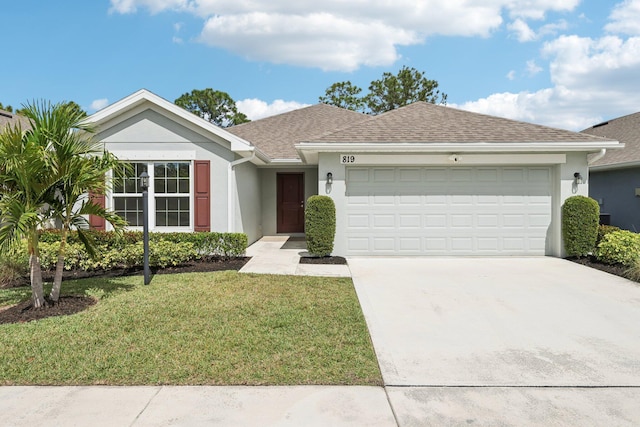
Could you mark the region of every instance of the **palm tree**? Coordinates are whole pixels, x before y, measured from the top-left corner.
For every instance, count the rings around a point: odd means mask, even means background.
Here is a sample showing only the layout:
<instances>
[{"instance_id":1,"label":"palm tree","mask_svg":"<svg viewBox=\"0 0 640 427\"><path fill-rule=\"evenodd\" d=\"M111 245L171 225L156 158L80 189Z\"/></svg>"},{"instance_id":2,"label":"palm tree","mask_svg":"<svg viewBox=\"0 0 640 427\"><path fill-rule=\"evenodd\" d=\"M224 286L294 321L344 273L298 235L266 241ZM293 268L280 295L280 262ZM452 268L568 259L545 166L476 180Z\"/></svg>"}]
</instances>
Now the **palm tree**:
<instances>
[{"instance_id":1,"label":"palm tree","mask_svg":"<svg viewBox=\"0 0 640 427\"><path fill-rule=\"evenodd\" d=\"M0 158L4 160L0 165L0 187L2 191L2 197L0 201L0 248L4 251L21 239L26 237L29 257L30 275L34 308L41 308L45 303L39 254L38 241L38 228L46 217L48 210L47 200L49 200L53 190L50 168L47 162L46 147L42 147L29 131L23 131L19 123L7 128L0 135Z\"/></svg>"},{"instance_id":2,"label":"palm tree","mask_svg":"<svg viewBox=\"0 0 640 427\"><path fill-rule=\"evenodd\" d=\"M92 201L88 193L103 194L108 184L105 180L106 172L117 165L117 159L109 153L102 150L101 145L90 139L94 129L83 121L85 115L68 104L54 104L42 102L28 104L22 112L30 120L31 130L23 132L17 127L3 135L0 144L0 157L13 159L0 172L0 184L5 194L0 203L0 244L8 244L22 237L27 238L29 248L32 290L35 307L42 307L44 303L38 248L38 237L37 228L47 219L54 218L60 221L62 230L54 283L50 297L55 302L59 298L68 232L76 227L80 239L85 245L90 254L94 253L92 241L84 231L89 227L85 215L91 214L103 217L119 231L125 225L125 221Z\"/></svg>"}]
</instances>

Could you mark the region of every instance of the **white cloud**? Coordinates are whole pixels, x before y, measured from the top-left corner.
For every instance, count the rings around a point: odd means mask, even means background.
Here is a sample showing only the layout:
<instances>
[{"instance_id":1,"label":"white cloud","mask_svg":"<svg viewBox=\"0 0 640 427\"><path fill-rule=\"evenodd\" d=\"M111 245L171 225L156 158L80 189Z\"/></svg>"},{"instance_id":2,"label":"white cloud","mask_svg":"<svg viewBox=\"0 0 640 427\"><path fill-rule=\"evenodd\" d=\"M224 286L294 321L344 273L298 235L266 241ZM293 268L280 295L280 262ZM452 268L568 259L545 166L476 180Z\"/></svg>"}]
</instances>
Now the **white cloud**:
<instances>
[{"instance_id":1,"label":"white cloud","mask_svg":"<svg viewBox=\"0 0 640 427\"><path fill-rule=\"evenodd\" d=\"M542 19L547 11L569 11L576 7L580 0L477 0L455 1L429 0L397 0L393 2L386 0L326 0L322 2L275 0L260 2L253 0L111 0L111 11L118 13L134 13L140 9L146 9L153 13L169 10L187 12L202 18L205 23L199 39L205 44L226 49L248 59L334 70L351 71L363 66L381 66L393 64L399 57L398 47L423 43L427 37L435 35L488 37L503 25L503 14L507 14L513 19L518 38L529 39L536 36L524 19Z\"/></svg>"},{"instance_id":2,"label":"white cloud","mask_svg":"<svg viewBox=\"0 0 640 427\"><path fill-rule=\"evenodd\" d=\"M538 66L535 61L536 60L530 60L526 62L526 66L527 72L529 76L533 76L543 71L542 67Z\"/></svg>"},{"instance_id":3,"label":"white cloud","mask_svg":"<svg viewBox=\"0 0 640 427\"><path fill-rule=\"evenodd\" d=\"M279 99L274 101L270 104L264 101L253 98L251 99L246 99L236 102L236 105L239 111L243 113L251 120L256 120L294 110L309 106L311 104L306 104L293 101L286 101Z\"/></svg>"},{"instance_id":4,"label":"white cloud","mask_svg":"<svg viewBox=\"0 0 640 427\"><path fill-rule=\"evenodd\" d=\"M508 72L506 76L508 80L509 80L513 81L516 77L516 72L513 70L512 70Z\"/></svg>"},{"instance_id":5,"label":"white cloud","mask_svg":"<svg viewBox=\"0 0 640 427\"><path fill-rule=\"evenodd\" d=\"M515 33L518 41L523 42L532 41L536 39L537 37L534 31L530 28L528 24L521 19L516 19L515 21L507 25L507 29Z\"/></svg>"},{"instance_id":6,"label":"white cloud","mask_svg":"<svg viewBox=\"0 0 640 427\"><path fill-rule=\"evenodd\" d=\"M640 0L625 0L625 1L616 5L609 18L611 22L610 22L604 27L608 32L632 35L640 35Z\"/></svg>"},{"instance_id":7,"label":"white cloud","mask_svg":"<svg viewBox=\"0 0 640 427\"><path fill-rule=\"evenodd\" d=\"M574 36L562 36L544 45L543 54L551 59L549 69L554 86L533 92L506 93L497 93L481 99L460 104L459 107L468 110L574 130L581 130L602 120L638 111L640 104L640 81L637 77L640 73L640 37L633 37L626 40L613 36L596 39Z\"/></svg>"},{"instance_id":8,"label":"white cloud","mask_svg":"<svg viewBox=\"0 0 640 427\"><path fill-rule=\"evenodd\" d=\"M90 110L95 111L101 110L102 109L106 107L109 103L108 99L104 98L100 98L102 99L97 99L92 101L90 105Z\"/></svg>"}]
</instances>

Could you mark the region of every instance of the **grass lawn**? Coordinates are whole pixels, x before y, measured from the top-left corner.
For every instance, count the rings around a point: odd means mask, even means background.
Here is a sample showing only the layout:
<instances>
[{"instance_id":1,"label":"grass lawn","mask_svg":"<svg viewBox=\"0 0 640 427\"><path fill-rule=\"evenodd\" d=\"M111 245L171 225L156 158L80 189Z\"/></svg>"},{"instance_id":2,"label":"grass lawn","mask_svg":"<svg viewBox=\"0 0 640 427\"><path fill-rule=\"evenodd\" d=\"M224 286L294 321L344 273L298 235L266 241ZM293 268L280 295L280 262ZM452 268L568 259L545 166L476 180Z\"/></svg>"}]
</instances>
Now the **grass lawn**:
<instances>
[{"instance_id":1,"label":"grass lawn","mask_svg":"<svg viewBox=\"0 0 640 427\"><path fill-rule=\"evenodd\" d=\"M63 283L63 294L91 294L101 299L86 311L70 316L53 317L28 323L0 325L0 385L87 385L98 384L121 385L196 384L219 385L243 384L258 385L331 384L381 385L381 376L351 279L238 274L235 270L211 273L195 273L155 276L149 286L143 286L140 276L71 281ZM28 288L0 290L0 306L14 304L31 294Z\"/></svg>"}]
</instances>

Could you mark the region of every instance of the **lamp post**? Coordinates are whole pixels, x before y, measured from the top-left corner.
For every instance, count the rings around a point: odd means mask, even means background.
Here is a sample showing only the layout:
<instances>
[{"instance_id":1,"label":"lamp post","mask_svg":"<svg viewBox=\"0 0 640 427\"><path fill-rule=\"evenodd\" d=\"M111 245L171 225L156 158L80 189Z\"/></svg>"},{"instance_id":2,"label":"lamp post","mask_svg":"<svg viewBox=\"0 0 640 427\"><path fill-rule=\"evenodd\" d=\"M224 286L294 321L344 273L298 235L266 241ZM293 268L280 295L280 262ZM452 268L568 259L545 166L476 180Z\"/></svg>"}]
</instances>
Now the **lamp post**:
<instances>
[{"instance_id":1,"label":"lamp post","mask_svg":"<svg viewBox=\"0 0 640 427\"><path fill-rule=\"evenodd\" d=\"M140 174L140 183L142 188L143 200L143 236L144 258L143 264L144 266L144 284L148 285L150 281L149 252L149 228L148 199L149 177L148 173L145 171Z\"/></svg>"}]
</instances>

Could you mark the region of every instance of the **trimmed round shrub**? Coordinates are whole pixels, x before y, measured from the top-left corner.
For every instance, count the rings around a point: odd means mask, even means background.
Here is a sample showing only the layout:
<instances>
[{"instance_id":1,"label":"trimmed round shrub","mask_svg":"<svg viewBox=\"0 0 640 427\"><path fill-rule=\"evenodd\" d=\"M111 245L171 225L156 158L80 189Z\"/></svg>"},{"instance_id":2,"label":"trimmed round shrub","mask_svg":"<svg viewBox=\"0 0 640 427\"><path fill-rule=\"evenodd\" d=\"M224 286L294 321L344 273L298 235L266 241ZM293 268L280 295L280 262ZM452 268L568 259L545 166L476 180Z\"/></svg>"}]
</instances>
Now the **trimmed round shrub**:
<instances>
[{"instance_id":1,"label":"trimmed round shrub","mask_svg":"<svg viewBox=\"0 0 640 427\"><path fill-rule=\"evenodd\" d=\"M307 251L313 255L322 257L330 255L333 249L336 225L336 214L334 201L330 197L322 195L312 196L308 199L305 210L305 228Z\"/></svg>"},{"instance_id":2,"label":"trimmed round shrub","mask_svg":"<svg viewBox=\"0 0 640 427\"><path fill-rule=\"evenodd\" d=\"M625 230L615 231L604 236L597 249L597 258L602 262L610 264L621 264L629 267L633 266L640 257L640 234Z\"/></svg>"},{"instance_id":3,"label":"trimmed round shrub","mask_svg":"<svg viewBox=\"0 0 640 427\"><path fill-rule=\"evenodd\" d=\"M566 253L570 256L585 256L594 251L598 235L598 231L600 210L597 201L591 198L583 196L573 196L566 199L562 207L562 232Z\"/></svg>"}]
</instances>

